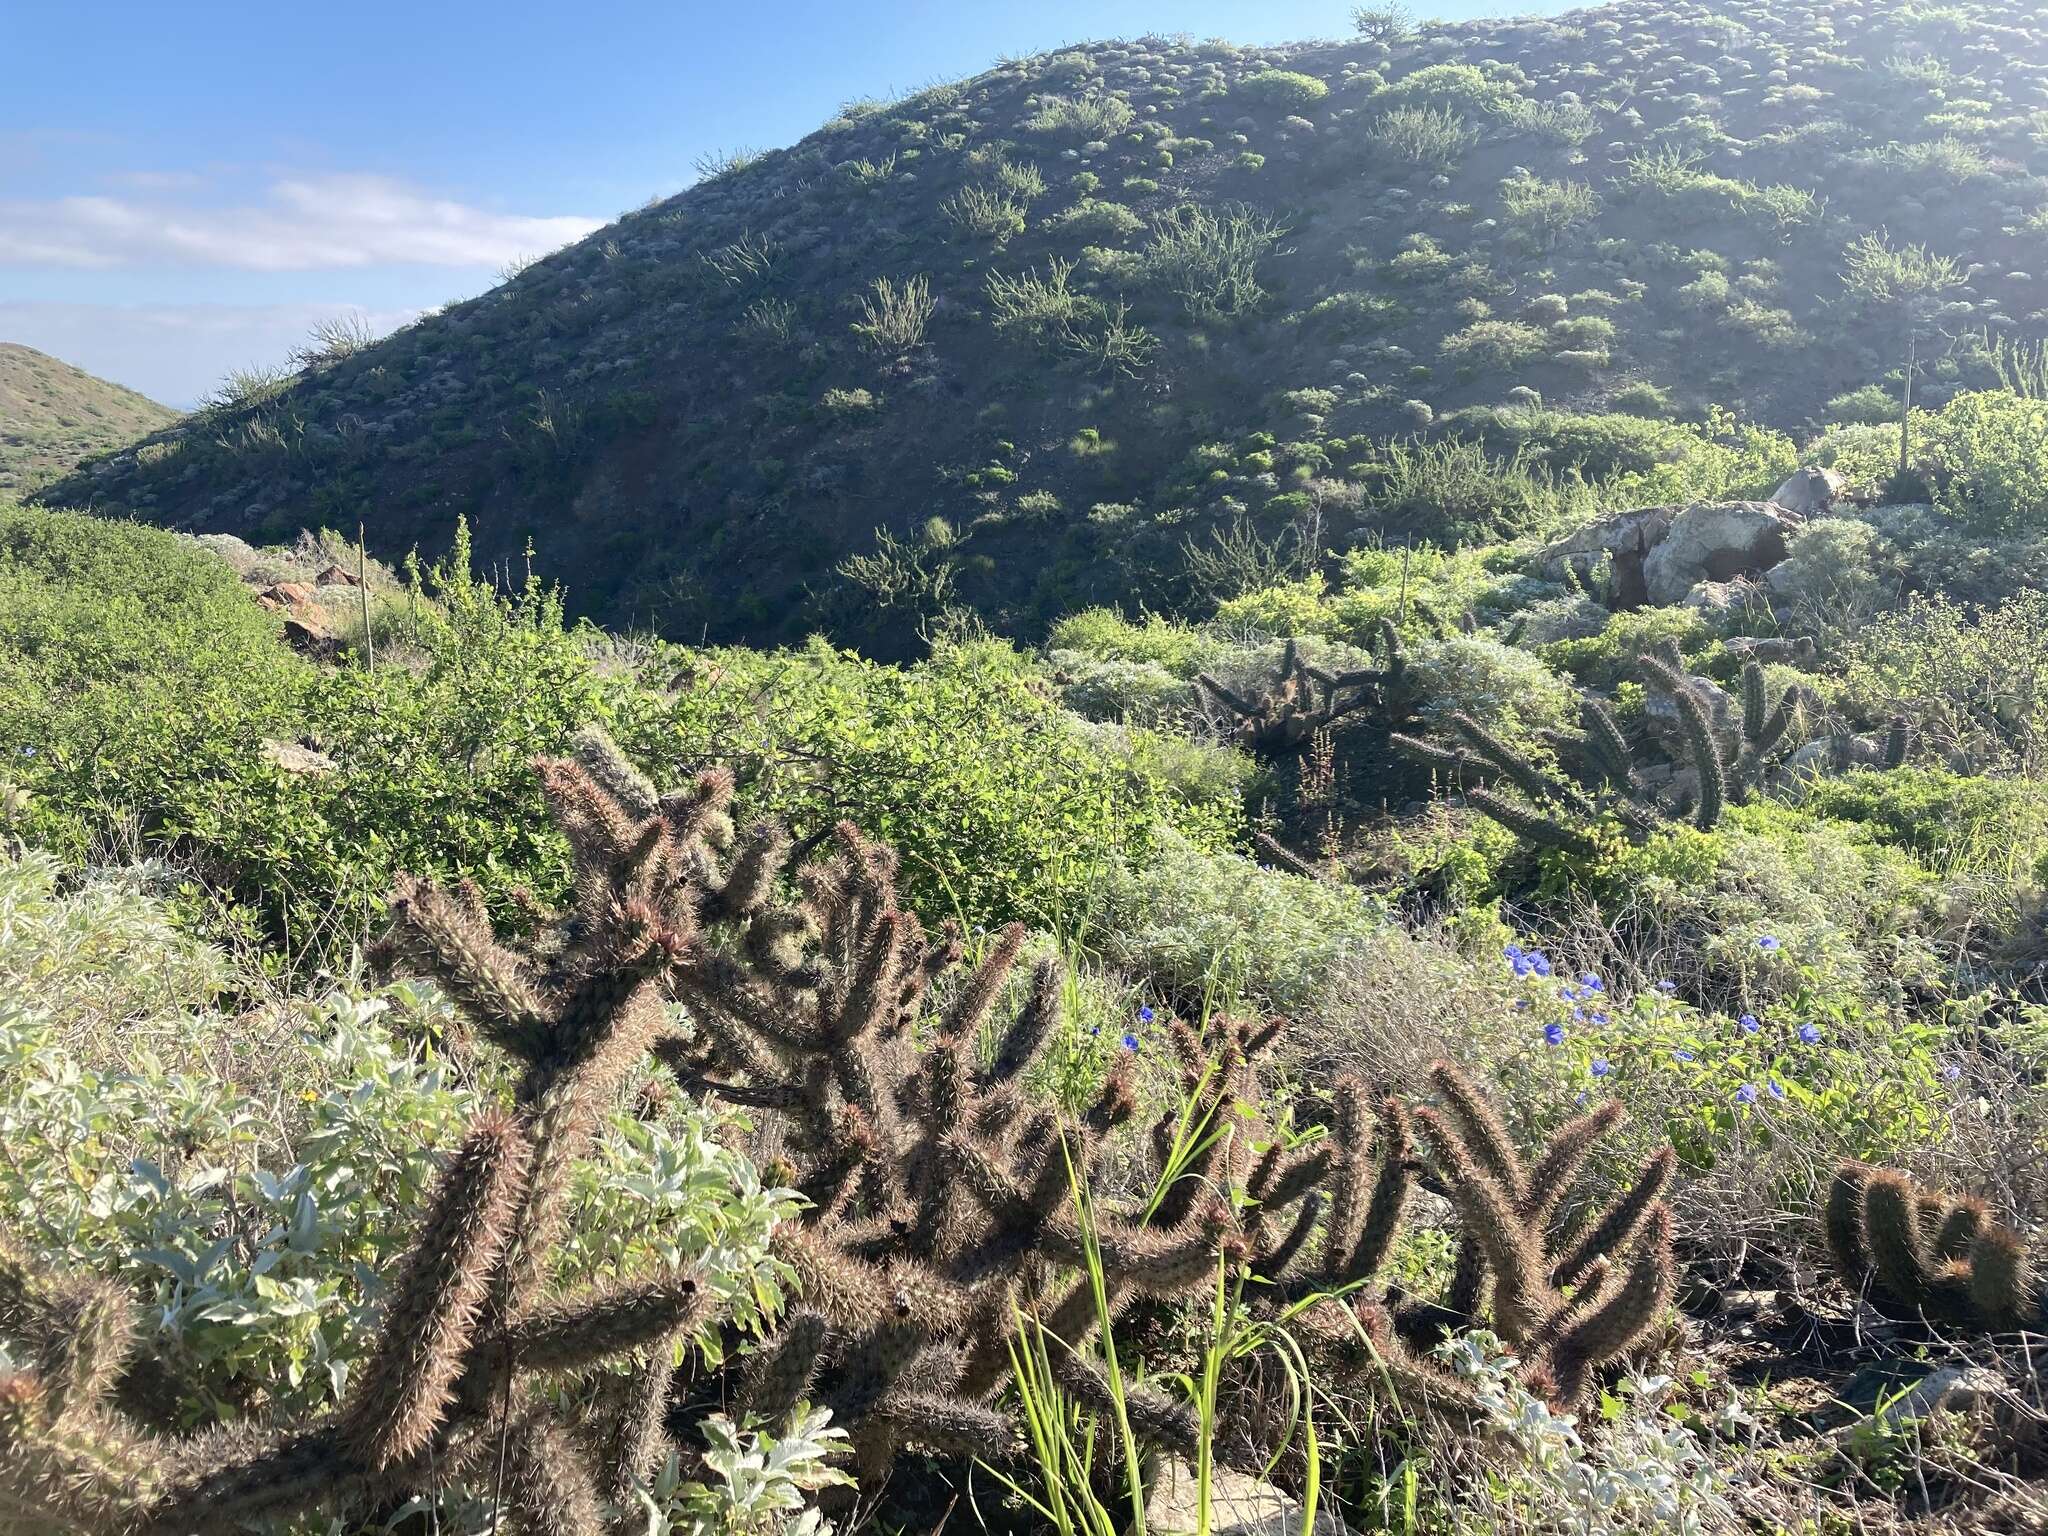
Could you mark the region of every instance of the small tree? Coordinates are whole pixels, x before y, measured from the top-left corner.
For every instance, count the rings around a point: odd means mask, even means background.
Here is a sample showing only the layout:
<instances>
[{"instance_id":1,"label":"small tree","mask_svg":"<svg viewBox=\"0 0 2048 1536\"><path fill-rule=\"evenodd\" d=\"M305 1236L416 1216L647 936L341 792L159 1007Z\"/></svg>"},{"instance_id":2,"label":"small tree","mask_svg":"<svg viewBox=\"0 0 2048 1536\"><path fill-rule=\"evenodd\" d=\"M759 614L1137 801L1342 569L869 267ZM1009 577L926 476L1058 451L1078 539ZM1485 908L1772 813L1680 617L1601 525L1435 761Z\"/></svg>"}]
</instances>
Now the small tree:
<instances>
[{"instance_id":1,"label":"small tree","mask_svg":"<svg viewBox=\"0 0 2048 1536\"><path fill-rule=\"evenodd\" d=\"M1355 6L1351 15L1358 34L1371 41L1385 43L1395 42L1405 37L1413 30L1414 15L1407 7L1398 4L1382 6Z\"/></svg>"},{"instance_id":2,"label":"small tree","mask_svg":"<svg viewBox=\"0 0 2048 1536\"><path fill-rule=\"evenodd\" d=\"M1953 258L1935 255L1924 244L1893 247L1883 232L1862 235L1845 250L1844 283L1851 292L1897 313L1905 333L1906 352L1902 392L1899 474L1904 477L1910 465L1910 418L1918 336L1941 314L1943 297L1967 285L1963 267Z\"/></svg>"}]
</instances>

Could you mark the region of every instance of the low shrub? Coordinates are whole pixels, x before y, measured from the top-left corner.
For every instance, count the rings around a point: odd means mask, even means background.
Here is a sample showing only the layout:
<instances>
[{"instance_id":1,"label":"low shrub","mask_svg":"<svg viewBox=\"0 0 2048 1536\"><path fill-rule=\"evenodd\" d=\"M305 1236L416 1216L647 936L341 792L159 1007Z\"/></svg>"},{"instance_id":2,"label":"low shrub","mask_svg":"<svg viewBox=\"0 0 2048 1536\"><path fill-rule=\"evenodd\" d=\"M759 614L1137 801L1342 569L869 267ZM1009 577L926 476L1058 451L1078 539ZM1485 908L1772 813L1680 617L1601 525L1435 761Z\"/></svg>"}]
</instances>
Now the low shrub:
<instances>
[{"instance_id":1,"label":"low shrub","mask_svg":"<svg viewBox=\"0 0 2048 1536\"><path fill-rule=\"evenodd\" d=\"M1135 118L1135 112L1128 101L1113 93L1081 96L1055 96L1041 99L1037 109L1020 124L1026 131L1083 141L1104 140L1128 128Z\"/></svg>"},{"instance_id":2,"label":"low shrub","mask_svg":"<svg viewBox=\"0 0 2048 1536\"><path fill-rule=\"evenodd\" d=\"M1542 329L1524 322L1505 320L1481 320L1444 338L1440 345L1442 355L1456 363L1497 371L1510 370L1542 356L1549 347L1549 338Z\"/></svg>"},{"instance_id":3,"label":"low shrub","mask_svg":"<svg viewBox=\"0 0 2048 1536\"><path fill-rule=\"evenodd\" d=\"M1433 175L1450 173L1477 142L1478 135L1465 118L1447 107L1423 105L1394 108L1376 119L1366 132L1366 143L1380 155L1406 168Z\"/></svg>"},{"instance_id":4,"label":"low shrub","mask_svg":"<svg viewBox=\"0 0 2048 1536\"><path fill-rule=\"evenodd\" d=\"M1328 95L1328 85L1315 77L1297 72L1275 69L1266 69L1246 75L1233 86L1233 94L1262 105L1296 112L1321 100Z\"/></svg>"}]
</instances>

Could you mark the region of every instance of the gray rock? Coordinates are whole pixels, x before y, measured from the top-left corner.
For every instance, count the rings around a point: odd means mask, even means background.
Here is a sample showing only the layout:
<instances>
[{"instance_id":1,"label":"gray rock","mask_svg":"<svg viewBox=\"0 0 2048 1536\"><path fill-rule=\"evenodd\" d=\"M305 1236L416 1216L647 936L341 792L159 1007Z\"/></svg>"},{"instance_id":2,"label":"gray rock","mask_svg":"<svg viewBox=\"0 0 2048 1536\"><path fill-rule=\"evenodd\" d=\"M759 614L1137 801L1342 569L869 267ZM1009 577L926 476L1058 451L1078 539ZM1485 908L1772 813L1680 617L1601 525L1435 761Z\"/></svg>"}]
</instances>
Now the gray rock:
<instances>
[{"instance_id":1,"label":"gray rock","mask_svg":"<svg viewBox=\"0 0 2048 1536\"><path fill-rule=\"evenodd\" d=\"M1753 660L1763 664L1812 662L1816 653L1812 637L1766 637L1734 636L1723 642L1728 653L1742 662Z\"/></svg>"},{"instance_id":2,"label":"gray rock","mask_svg":"<svg viewBox=\"0 0 2048 1536\"><path fill-rule=\"evenodd\" d=\"M1614 576L1614 601L1621 607L1638 606L1648 599L1643 573L1647 557L1667 534L1675 508L1661 507L1623 513L1593 523L1542 551L1543 569L1554 578L1561 578L1568 566L1586 576L1604 555L1612 560Z\"/></svg>"},{"instance_id":3,"label":"gray rock","mask_svg":"<svg viewBox=\"0 0 2048 1536\"><path fill-rule=\"evenodd\" d=\"M1697 503L1672 512L1664 535L1643 559L1642 572L1646 601L1657 606L1678 604L1702 581L1726 581L1740 575L1762 572L1786 559L1788 535L1801 519L1770 504L1754 502Z\"/></svg>"},{"instance_id":4,"label":"gray rock","mask_svg":"<svg viewBox=\"0 0 2048 1536\"><path fill-rule=\"evenodd\" d=\"M1707 581L1696 584L1685 597L1681 606L1713 614L1721 614L1735 611L1747 606L1756 590L1754 583L1744 578L1725 582Z\"/></svg>"},{"instance_id":5,"label":"gray rock","mask_svg":"<svg viewBox=\"0 0 2048 1536\"><path fill-rule=\"evenodd\" d=\"M298 743L267 740L261 746L266 758L287 773L308 776L327 776L337 771L339 765L325 753Z\"/></svg>"},{"instance_id":6,"label":"gray rock","mask_svg":"<svg viewBox=\"0 0 2048 1536\"><path fill-rule=\"evenodd\" d=\"M1211 1530L1215 1536L1297 1536L1302 1528L1302 1508L1287 1494L1270 1484L1223 1467L1215 1467L1211 1476ZM1198 1484L1192 1467L1176 1458L1164 1462L1147 1504L1144 1527L1151 1536L1191 1536L1199 1527ZM1323 1503L1313 1527L1314 1536L1352 1536L1348 1528Z\"/></svg>"},{"instance_id":7,"label":"gray rock","mask_svg":"<svg viewBox=\"0 0 2048 1536\"><path fill-rule=\"evenodd\" d=\"M1783 771L1788 777L1812 778L1845 771L1855 767L1883 767L1887 739L1883 733L1861 734L1838 734L1819 737L1800 746L1785 761Z\"/></svg>"},{"instance_id":8,"label":"gray rock","mask_svg":"<svg viewBox=\"0 0 2048 1536\"><path fill-rule=\"evenodd\" d=\"M1771 504L1804 517L1819 516L1831 511L1849 489L1845 477L1829 468L1810 466L1797 471L1780 485L1769 498Z\"/></svg>"}]
</instances>

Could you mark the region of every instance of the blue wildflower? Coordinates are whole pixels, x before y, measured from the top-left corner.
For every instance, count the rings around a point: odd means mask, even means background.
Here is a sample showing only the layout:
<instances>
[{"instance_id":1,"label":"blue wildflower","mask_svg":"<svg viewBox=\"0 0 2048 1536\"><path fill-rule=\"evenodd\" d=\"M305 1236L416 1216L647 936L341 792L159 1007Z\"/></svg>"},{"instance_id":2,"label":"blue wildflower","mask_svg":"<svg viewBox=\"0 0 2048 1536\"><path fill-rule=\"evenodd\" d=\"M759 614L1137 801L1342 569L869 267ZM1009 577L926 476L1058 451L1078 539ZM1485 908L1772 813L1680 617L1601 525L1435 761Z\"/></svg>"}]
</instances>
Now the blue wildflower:
<instances>
[{"instance_id":1,"label":"blue wildflower","mask_svg":"<svg viewBox=\"0 0 2048 1536\"><path fill-rule=\"evenodd\" d=\"M1745 1013L1738 1020L1738 1027L1745 1034L1756 1034L1760 1027L1759 1022L1754 1015Z\"/></svg>"},{"instance_id":2,"label":"blue wildflower","mask_svg":"<svg viewBox=\"0 0 2048 1536\"><path fill-rule=\"evenodd\" d=\"M1572 1011L1571 1016L1572 1020L1577 1023L1584 1023L1587 1018L1586 1011L1582 1008L1575 1007Z\"/></svg>"},{"instance_id":3,"label":"blue wildflower","mask_svg":"<svg viewBox=\"0 0 2048 1536\"><path fill-rule=\"evenodd\" d=\"M1519 1012L1526 1011L1530 1008L1530 1001L1526 998L1521 998L1516 1000L1513 1006L1515 1011Z\"/></svg>"},{"instance_id":4,"label":"blue wildflower","mask_svg":"<svg viewBox=\"0 0 2048 1536\"><path fill-rule=\"evenodd\" d=\"M1814 1024L1808 1023L1800 1026L1797 1032L1797 1037L1801 1043L1810 1046L1817 1045L1822 1037L1820 1029Z\"/></svg>"},{"instance_id":5,"label":"blue wildflower","mask_svg":"<svg viewBox=\"0 0 2048 1536\"><path fill-rule=\"evenodd\" d=\"M1603 1078L1612 1072L1611 1063L1604 1057L1594 1058L1590 1064L1591 1075L1597 1078Z\"/></svg>"},{"instance_id":6,"label":"blue wildflower","mask_svg":"<svg viewBox=\"0 0 2048 1536\"><path fill-rule=\"evenodd\" d=\"M1154 1021L1155 1011L1150 1005L1140 1006L1137 1016L1140 1022L1148 1024Z\"/></svg>"},{"instance_id":7,"label":"blue wildflower","mask_svg":"<svg viewBox=\"0 0 2048 1536\"><path fill-rule=\"evenodd\" d=\"M1597 1025L1606 1025L1609 1021L1609 1014L1603 1011L1597 1011L1592 1014L1592 1021Z\"/></svg>"},{"instance_id":8,"label":"blue wildflower","mask_svg":"<svg viewBox=\"0 0 2048 1536\"><path fill-rule=\"evenodd\" d=\"M1781 947L1780 940L1772 935L1762 935L1755 942L1758 949L1767 953L1777 952Z\"/></svg>"},{"instance_id":9,"label":"blue wildflower","mask_svg":"<svg viewBox=\"0 0 2048 1536\"><path fill-rule=\"evenodd\" d=\"M1942 1067L1940 1075L1944 1081L1953 1082L1959 1079L1962 1074L1960 1066L1956 1063L1950 1061Z\"/></svg>"},{"instance_id":10,"label":"blue wildflower","mask_svg":"<svg viewBox=\"0 0 2048 1536\"><path fill-rule=\"evenodd\" d=\"M1140 1042L1134 1033L1126 1032L1122 1038L1122 1044L1125 1049L1134 1053L1138 1051Z\"/></svg>"},{"instance_id":11,"label":"blue wildflower","mask_svg":"<svg viewBox=\"0 0 2048 1536\"><path fill-rule=\"evenodd\" d=\"M1775 1099L1783 1099L1786 1095L1786 1089L1773 1077L1768 1082L1768 1090Z\"/></svg>"},{"instance_id":12,"label":"blue wildflower","mask_svg":"<svg viewBox=\"0 0 2048 1536\"><path fill-rule=\"evenodd\" d=\"M1657 981L1654 988L1657 992L1667 995L1675 994L1677 987L1677 983L1669 978Z\"/></svg>"},{"instance_id":13,"label":"blue wildflower","mask_svg":"<svg viewBox=\"0 0 2048 1536\"><path fill-rule=\"evenodd\" d=\"M1549 959L1540 951L1533 951L1528 954L1526 958L1533 974L1548 979L1553 973L1553 966Z\"/></svg>"},{"instance_id":14,"label":"blue wildflower","mask_svg":"<svg viewBox=\"0 0 2048 1536\"><path fill-rule=\"evenodd\" d=\"M1741 1105L1751 1105L1755 1103L1757 1098L1757 1090L1752 1084L1744 1083L1737 1089L1734 1096L1735 1102Z\"/></svg>"},{"instance_id":15,"label":"blue wildflower","mask_svg":"<svg viewBox=\"0 0 2048 1536\"><path fill-rule=\"evenodd\" d=\"M1681 1062L1692 1062L1697 1059L1695 1053L1687 1049L1679 1048L1673 1051L1674 1058Z\"/></svg>"},{"instance_id":16,"label":"blue wildflower","mask_svg":"<svg viewBox=\"0 0 2048 1536\"><path fill-rule=\"evenodd\" d=\"M1551 1023L1544 1026L1543 1037L1547 1045L1555 1047L1563 1044L1565 1037L1565 1032L1562 1026L1556 1023Z\"/></svg>"},{"instance_id":17,"label":"blue wildflower","mask_svg":"<svg viewBox=\"0 0 2048 1536\"><path fill-rule=\"evenodd\" d=\"M1567 985L1559 989L1558 995L1562 1001L1577 1002L1583 995L1578 988Z\"/></svg>"},{"instance_id":18,"label":"blue wildflower","mask_svg":"<svg viewBox=\"0 0 2048 1536\"><path fill-rule=\"evenodd\" d=\"M1590 993L1599 993L1604 992L1604 983L1596 974L1588 972L1580 975L1579 984L1586 991Z\"/></svg>"}]
</instances>

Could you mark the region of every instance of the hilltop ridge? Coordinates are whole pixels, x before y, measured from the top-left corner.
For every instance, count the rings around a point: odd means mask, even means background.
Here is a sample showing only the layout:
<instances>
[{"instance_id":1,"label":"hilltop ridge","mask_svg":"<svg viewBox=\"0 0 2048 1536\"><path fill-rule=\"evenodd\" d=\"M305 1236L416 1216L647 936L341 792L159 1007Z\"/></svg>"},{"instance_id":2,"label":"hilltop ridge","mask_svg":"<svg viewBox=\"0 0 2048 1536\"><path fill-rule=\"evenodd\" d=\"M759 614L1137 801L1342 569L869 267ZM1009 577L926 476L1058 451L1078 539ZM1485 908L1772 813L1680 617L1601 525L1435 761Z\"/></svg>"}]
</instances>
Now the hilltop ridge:
<instances>
[{"instance_id":1,"label":"hilltop ridge","mask_svg":"<svg viewBox=\"0 0 2048 1536\"><path fill-rule=\"evenodd\" d=\"M0 342L0 493L20 492L74 469L83 459L116 450L177 420L179 412L22 344Z\"/></svg>"},{"instance_id":2,"label":"hilltop ridge","mask_svg":"<svg viewBox=\"0 0 2048 1536\"><path fill-rule=\"evenodd\" d=\"M1261 49L1153 38L1067 48L889 102L854 103L794 148L730 161L684 194L647 205L474 300L234 399L63 481L49 495L181 528L280 539L302 527L367 521L375 550L442 549L465 517L486 560L517 558L530 544L579 612L680 636L768 643L819 630L887 652L950 607L1023 635L1083 603L1201 604L1206 560L1259 560L1284 543L1316 553L1372 539L1501 535L1544 519L1488 484L1469 509L1399 452L1460 438L1554 486L1648 470L1737 439L1736 418L1794 434L1883 412L1899 350L1897 317L1844 289L1843 252L1859 237L1926 243L1964 273L1921 388L1928 404L1994 375L1997 342L2040 332L2048 294L2048 147L2042 5L1628 1L1559 18L1433 25L1409 34Z\"/></svg>"}]
</instances>

